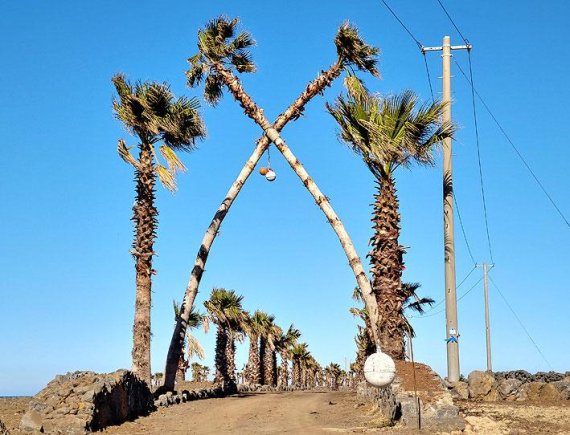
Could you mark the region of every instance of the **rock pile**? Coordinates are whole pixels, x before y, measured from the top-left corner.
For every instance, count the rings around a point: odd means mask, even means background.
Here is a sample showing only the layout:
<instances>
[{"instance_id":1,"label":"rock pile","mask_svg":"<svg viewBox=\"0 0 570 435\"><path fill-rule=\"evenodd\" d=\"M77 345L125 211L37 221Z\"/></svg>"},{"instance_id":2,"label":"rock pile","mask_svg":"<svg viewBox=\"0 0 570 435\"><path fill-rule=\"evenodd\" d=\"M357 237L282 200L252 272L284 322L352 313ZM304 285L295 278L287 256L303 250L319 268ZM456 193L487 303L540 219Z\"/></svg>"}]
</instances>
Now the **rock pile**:
<instances>
[{"instance_id":1,"label":"rock pile","mask_svg":"<svg viewBox=\"0 0 570 435\"><path fill-rule=\"evenodd\" d=\"M56 434L83 434L102 429L107 426L121 423L149 413L153 408L153 398L148 386L131 372L124 370L120 370L109 374L99 374L92 372L77 372L59 375L32 399L28 410L21 420L20 429L24 432L40 432Z\"/></svg>"},{"instance_id":2,"label":"rock pile","mask_svg":"<svg viewBox=\"0 0 570 435\"><path fill-rule=\"evenodd\" d=\"M382 413L391 424L399 424L411 429L417 429L421 421L421 428L433 432L444 431L442 432L459 431L465 429L465 422L459 413L459 409L453 402L452 395L448 392L439 376L425 364L415 364L417 382L414 382L414 368L411 363L398 362L396 366L396 377L393 383L385 388L373 387L362 381L357 388L357 395L375 401Z\"/></svg>"},{"instance_id":3,"label":"rock pile","mask_svg":"<svg viewBox=\"0 0 570 435\"><path fill-rule=\"evenodd\" d=\"M550 403L570 400L570 373L563 374L554 372L540 372L533 375L523 370L495 373L480 371L475 371L469 374L467 382L458 382L448 387L453 395L458 398L485 401L537 401Z\"/></svg>"}]
</instances>

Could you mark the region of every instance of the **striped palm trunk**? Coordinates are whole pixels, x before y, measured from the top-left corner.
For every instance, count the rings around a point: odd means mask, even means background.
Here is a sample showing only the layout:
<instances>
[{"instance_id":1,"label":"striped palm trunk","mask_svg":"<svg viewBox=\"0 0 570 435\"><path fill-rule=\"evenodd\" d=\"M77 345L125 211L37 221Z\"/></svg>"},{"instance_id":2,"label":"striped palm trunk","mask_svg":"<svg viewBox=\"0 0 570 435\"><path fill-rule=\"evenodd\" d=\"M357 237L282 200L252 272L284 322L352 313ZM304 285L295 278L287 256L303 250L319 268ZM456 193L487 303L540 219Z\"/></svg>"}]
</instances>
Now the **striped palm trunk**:
<instances>
[{"instance_id":1,"label":"striped palm trunk","mask_svg":"<svg viewBox=\"0 0 570 435\"><path fill-rule=\"evenodd\" d=\"M248 178L272 141L265 132L263 136L257 140L256 147L230 188L215 214L202 240L185 292L181 308L181 312L174 329L167 356L164 380L164 388L171 391L174 387L174 379L179 356L183 351L183 345L190 313L194 302L210 251L224 219ZM322 93L342 72L342 64L338 61L311 82L299 96L275 121L272 127L276 132L280 132L287 123L300 117L306 104L314 97Z\"/></svg>"}]
</instances>

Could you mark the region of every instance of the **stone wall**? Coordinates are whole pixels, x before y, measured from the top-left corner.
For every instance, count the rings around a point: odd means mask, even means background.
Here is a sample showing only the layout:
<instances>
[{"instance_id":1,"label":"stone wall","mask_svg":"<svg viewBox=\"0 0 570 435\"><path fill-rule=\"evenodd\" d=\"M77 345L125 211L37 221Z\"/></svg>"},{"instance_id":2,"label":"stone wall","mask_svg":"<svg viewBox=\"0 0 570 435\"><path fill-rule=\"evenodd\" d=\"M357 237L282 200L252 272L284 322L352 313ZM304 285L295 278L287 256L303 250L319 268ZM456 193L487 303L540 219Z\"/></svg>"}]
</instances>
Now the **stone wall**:
<instances>
[{"instance_id":1,"label":"stone wall","mask_svg":"<svg viewBox=\"0 0 570 435\"><path fill-rule=\"evenodd\" d=\"M129 371L120 370L109 374L99 374L92 372L77 372L59 375L32 399L28 410L21 420L20 429L25 432L40 432L56 434L83 434L102 429L107 426L121 423L149 413L153 408L153 397L146 383Z\"/></svg>"},{"instance_id":2,"label":"stone wall","mask_svg":"<svg viewBox=\"0 0 570 435\"><path fill-rule=\"evenodd\" d=\"M467 382L459 382L448 386L451 392L455 397L482 401L531 401L546 403L564 402L570 400L570 377L568 372L564 374L553 372L540 372L533 375L523 370L503 372L496 373L480 371L475 371L469 374Z\"/></svg>"},{"instance_id":3,"label":"stone wall","mask_svg":"<svg viewBox=\"0 0 570 435\"><path fill-rule=\"evenodd\" d=\"M416 367L422 371L423 378L432 377L431 382L421 382L416 385L416 391L409 389L409 385L414 384L408 377L414 374L408 370L401 370L398 374L398 369L404 369L405 362L397 364L397 371L395 380L390 386L383 388L373 387L365 382L361 382L357 388L357 394L365 399L374 401L382 414L387 420L387 424L403 426L410 429L423 429L433 432L439 432L462 431L465 427L465 422L459 412L459 408L453 403L452 395L448 392L439 376L427 366Z\"/></svg>"}]
</instances>

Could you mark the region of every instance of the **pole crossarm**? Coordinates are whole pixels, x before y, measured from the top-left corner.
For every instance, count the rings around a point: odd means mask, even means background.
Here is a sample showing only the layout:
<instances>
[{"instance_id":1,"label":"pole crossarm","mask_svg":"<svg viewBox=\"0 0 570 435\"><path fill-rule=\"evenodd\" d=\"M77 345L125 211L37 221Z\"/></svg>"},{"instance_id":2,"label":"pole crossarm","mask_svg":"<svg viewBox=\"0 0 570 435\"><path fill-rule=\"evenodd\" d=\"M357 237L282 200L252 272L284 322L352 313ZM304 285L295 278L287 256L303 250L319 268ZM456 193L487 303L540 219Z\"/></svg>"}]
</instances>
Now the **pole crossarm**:
<instances>
[{"instance_id":1,"label":"pole crossarm","mask_svg":"<svg viewBox=\"0 0 570 435\"><path fill-rule=\"evenodd\" d=\"M466 50L470 51L473 47L471 43L466 45L450 46L450 50ZM430 47L426 47L422 46L421 49L422 53L429 52L437 51L441 51L443 50L443 46Z\"/></svg>"}]
</instances>

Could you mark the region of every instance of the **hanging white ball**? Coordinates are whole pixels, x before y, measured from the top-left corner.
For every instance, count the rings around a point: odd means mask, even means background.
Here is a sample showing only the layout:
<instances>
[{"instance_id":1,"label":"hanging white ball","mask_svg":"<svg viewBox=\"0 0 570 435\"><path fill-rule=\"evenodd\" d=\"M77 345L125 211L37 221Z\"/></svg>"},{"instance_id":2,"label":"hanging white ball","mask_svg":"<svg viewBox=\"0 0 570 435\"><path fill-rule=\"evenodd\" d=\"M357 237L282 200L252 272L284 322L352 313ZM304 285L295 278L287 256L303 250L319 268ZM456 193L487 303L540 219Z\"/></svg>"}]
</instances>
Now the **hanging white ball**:
<instances>
[{"instance_id":1,"label":"hanging white ball","mask_svg":"<svg viewBox=\"0 0 570 435\"><path fill-rule=\"evenodd\" d=\"M392 383L395 377L396 370L394 361L390 356L381 352L377 352L370 355L366 360L364 366L364 375L366 380L372 385L378 387L384 387Z\"/></svg>"},{"instance_id":2,"label":"hanging white ball","mask_svg":"<svg viewBox=\"0 0 570 435\"><path fill-rule=\"evenodd\" d=\"M272 182L273 181L276 179L276 173L271 169L269 169L265 175L265 177L268 181Z\"/></svg>"}]
</instances>

